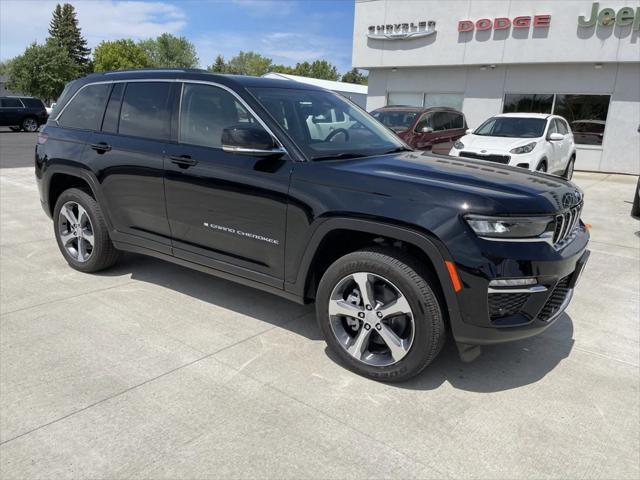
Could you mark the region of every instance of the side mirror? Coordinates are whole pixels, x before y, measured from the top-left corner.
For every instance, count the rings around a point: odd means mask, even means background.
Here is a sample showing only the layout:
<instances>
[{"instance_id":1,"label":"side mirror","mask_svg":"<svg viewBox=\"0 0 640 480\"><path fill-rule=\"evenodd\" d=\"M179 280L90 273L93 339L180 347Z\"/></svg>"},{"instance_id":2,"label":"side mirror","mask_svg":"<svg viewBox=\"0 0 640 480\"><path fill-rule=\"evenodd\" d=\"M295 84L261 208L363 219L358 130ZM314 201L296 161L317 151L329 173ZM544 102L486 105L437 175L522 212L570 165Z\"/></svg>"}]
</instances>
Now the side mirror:
<instances>
[{"instance_id":1,"label":"side mirror","mask_svg":"<svg viewBox=\"0 0 640 480\"><path fill-rule=\"evenodd\" d=\"M466 134L472 134L474 131L475 130L470 128L466 130L465 133Z\"/></svg>"},{"instance_id":2,"label":"side mirror","mask_svg":"<svg viewBox=\"0 0 640 480\"><path fill-rule=\"evenodd\" d=\"M422 133L430 133L434 132L434 129L432 127L426 126L424 127L422 127L420 131Z\"/></svg>"},{"instance_id":3,"label":"side mirror","mask_svg":"<svg viewBox=\"0 0 640 480\"><path fill-rule=\"evenodd\" d=\"M548 140L551 141L562 141L565 137L564 135L556 132L555 133L551 133L548 137Z\"/></svg>"},{"instance_id":4,"label":"side mirror","mask_svg":"<svg viewBox=\"0 0 640 480\"><path fill-rule=\"evenodd\" d=\"M222 149L226 152L244 155L265 157L272 156L281 156L285 154L286 150L279 146L268 132L261 127L251 124L239 124L223 129L221 139Z\"/></svg>"}]
</instances>

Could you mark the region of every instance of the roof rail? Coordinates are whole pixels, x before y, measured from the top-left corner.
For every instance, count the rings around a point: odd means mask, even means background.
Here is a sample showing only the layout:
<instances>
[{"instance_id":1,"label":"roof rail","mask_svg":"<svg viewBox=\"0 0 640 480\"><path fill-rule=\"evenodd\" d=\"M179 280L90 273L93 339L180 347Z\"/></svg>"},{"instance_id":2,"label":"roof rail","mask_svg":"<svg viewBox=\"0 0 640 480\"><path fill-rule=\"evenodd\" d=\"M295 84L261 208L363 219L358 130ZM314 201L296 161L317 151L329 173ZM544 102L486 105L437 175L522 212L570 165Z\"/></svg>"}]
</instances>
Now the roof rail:
<instances>
[{"instance_id":1,"label":"roof rail","mask_svg":"<svg viewBox=\"0 0 640 480\"><path fill-rule=\"evenodd\" d=\"M199 73L206 72L206 70L200 69L192 69L170 68L161 69L163 68L158 68L156 69L133 69L112 71L108 71L103 73L105 75L114 75L134 73L180 73L197 72Z\"/></svg>"}]
</instances>

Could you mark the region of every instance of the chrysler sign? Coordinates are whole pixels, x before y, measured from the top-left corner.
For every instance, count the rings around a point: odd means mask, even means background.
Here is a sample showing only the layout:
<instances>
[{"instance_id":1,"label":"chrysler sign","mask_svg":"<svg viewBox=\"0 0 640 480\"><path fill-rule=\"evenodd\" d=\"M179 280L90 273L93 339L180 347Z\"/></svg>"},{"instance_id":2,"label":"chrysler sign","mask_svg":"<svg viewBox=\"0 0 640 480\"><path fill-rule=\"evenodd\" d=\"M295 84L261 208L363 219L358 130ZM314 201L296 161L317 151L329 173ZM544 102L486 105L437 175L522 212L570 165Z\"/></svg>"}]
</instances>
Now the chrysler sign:
<instances>
[{"instance_id":1,"label":"chrysler sign","mask_svg":"<svg viewBox=\"0 0 640 480\"><path fill-rule=\"evenodd\" d=\"M436 32L435 25L435 21L421 21L417 22L403 23L377 25L373 25L368 27L367 37L372 39L393 40L403 40L423 37L431 35Z\"/></svg>"}]
</instances>

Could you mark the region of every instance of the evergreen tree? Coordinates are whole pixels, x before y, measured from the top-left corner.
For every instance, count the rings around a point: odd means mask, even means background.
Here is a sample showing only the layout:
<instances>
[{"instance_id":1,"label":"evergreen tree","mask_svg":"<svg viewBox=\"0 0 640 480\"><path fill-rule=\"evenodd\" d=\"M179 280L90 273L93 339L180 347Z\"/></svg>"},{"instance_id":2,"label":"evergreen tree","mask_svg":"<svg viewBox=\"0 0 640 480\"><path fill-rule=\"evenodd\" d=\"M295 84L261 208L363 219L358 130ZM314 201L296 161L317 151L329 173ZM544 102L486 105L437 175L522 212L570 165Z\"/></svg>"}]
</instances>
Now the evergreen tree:
<instances>
[{"instance_id":1,"label":"evergreen tree","mask_svg":"<svg viewBox=\"0 0 640 480\"><path fill-rule=\"evenodd\" d=\"M368 81L368 77L362 74L357 68L353 68L352 70L348 72L343 75L341 81L344 82L349 83L366 85Z\"/></svg>"},{"instance_id":2,"label":"evergreen tree","mask_svg":"<svg viewBox=\"0 0 640 480\"><path fill-rule=\"evenodd\" d=\"M219 54L216 58L213 64L208 67L207 70L211 72L218 73L226 73L227 71L227 66L223 56Z\"/></svg>"},{"instance_id":3,"label":"evergreen tree","mask_svg":"<svg viewBox=\"0 0 640 480\"><path fill-rule=\"evenodd\" d=\"M90 68L90 51L78 25L76 14L74 7L70 4L65 3L64 5L57 4L54 10L49 30L49 41L67 51L71 59L79 66L81 70L87 72Z\"/></svg>"}]
</instances>

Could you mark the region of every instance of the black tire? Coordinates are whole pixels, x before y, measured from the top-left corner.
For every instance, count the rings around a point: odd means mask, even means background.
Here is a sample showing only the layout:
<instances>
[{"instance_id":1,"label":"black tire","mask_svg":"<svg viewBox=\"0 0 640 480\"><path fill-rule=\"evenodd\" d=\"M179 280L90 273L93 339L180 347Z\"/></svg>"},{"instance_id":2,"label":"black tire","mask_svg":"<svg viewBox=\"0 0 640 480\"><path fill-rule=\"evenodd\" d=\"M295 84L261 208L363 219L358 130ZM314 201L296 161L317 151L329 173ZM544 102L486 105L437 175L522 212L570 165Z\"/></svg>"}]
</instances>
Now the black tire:
<instances>
[{"instance_id":1,"label":"black tire","mask_svg":"<svg viewBox=\"0 0 640 480\"><path fill-rule=\"evenodd\" d=\"M36 118L31 116L28 116L23 119L21 123L21 127L25 132L29 132L32 133L37 131L39 126L38 122Z\"/></svg>"},{"instance_id":2,"label":"black tire","mask_svg":"<svg viewBox=\"0 0 640 480\"><path fill-rule=\"evenodd\" d=\"M316 299L316 313L320 328L329 347L349 369L363 376L382 381L397 382L406 380L416 375L432 362L441 350L445 340L445 326L440 302L435 292L435 279L414 258L403 252L395 249L373 248L347 254L336 261L326 270L319 284ZM393 283L407 300L414 315L414 330L413 341L405 356L395 363L383 366L372 366L351 356L338 340L332 328L329 313L329 304L333 290L345 277L357 272L366 272L383 277Z\"/></svg>"},{"instance_id":3,"label":"black tire","mask_svg":"<svg viewBox=\"0 0 640 480\"><path fill-rule=\"evenodd\" d=\"M94 198L85 191L76 188L72 188L63 192L56 202L53 215L55 236L60 250L66 260L73 269L87 273L96 272L113 266L119 259L120 253L113 245L109 236L107 225L100 207ZM93 247L87 261L77 261L62 243L60 223L61 208L69 202L73 202L83 207L87 214L91 223L93 238Z\"/></svg>"},{"instance_id":4,"label":"black tire","mask_svg":"<svg viewBox=\"0 0 640 480\"><path fill-rule=\"evenodd\" d=\"M574 168L575 162L575 156L572 156L569 161L565 170L563 173L562 177L566 180L571 180L573 175Z\"/></svg>"},{"instance_id":5,"label":"black tire","mask_svg":"<svg viewBox=\"0 0 640 480\"><path fill-rule=\"evenodd\" d=\"M545 159L543 159L538 165L535 170L543 173L546 173L547 171L547 164Z\"/></svg>"},{"instance_id":6,"label":"black tire","mask_svg":"<svg viewBox=\"0 0 640 480\"><path fill-rule=\"evenodd\" d=\"M638 181L635 193L634 192L634 197L631 214L634 217L640 219L640 179L639 177Z\"/></svg>"}]
</instances>

